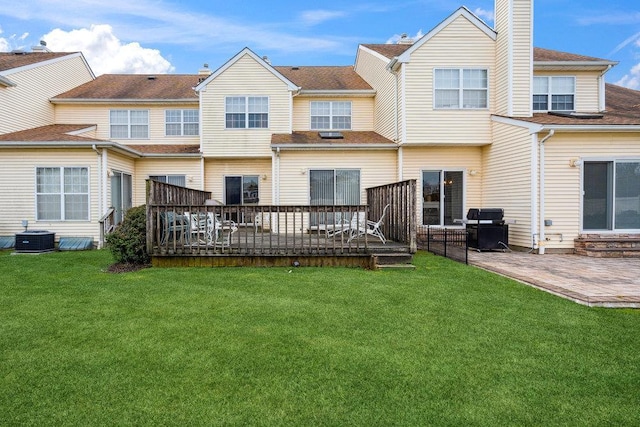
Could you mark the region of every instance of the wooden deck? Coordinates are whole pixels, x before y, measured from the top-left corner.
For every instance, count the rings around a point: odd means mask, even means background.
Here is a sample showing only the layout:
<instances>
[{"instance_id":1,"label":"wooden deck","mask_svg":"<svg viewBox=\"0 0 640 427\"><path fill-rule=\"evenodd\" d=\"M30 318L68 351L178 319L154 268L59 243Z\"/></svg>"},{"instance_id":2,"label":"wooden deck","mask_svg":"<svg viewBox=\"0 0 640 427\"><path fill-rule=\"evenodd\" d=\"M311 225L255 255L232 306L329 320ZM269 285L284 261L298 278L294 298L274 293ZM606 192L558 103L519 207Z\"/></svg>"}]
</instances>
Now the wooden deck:
<instances>
[{"instance_id":1,"label":"wooden deck","mask_svg":"<svg viewBox=\"0 0 640 427\"><path fill-rule=\"evenodd\" d=\"M350 241L340 234L327 237L323 234L311 233L294 235L276 234L269 231L256 231L254 227L239 227L224 244L209 244L203 240L189 241L181 236L176 239L170 239L163 245L156 248L152 255L152 265L157 266L257 266L352 266L366 268L375 268L374 257L387 254L410 254L409 245L390 241L383 244L380 240L365 236Z\"/></svg>"}]
</instances>

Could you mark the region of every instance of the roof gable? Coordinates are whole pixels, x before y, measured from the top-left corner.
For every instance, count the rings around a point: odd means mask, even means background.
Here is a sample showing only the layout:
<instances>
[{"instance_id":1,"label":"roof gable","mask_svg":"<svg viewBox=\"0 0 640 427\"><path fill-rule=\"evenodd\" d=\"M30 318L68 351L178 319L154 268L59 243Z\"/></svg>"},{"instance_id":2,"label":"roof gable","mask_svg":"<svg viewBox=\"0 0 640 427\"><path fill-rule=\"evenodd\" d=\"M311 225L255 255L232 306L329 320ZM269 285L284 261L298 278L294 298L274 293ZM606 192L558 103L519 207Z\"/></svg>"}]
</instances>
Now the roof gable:
<instances>
[{"instance_id":1,"label":"roof gable","mask_svg":"<svg viewBox=\"0 0 640 427\"><path fill-rule=\"evenodd\" d=\"M409 62L412 53L419 49L422 45L430 40L453 22L460 17L464 17L466 19L488 37L495 41L498 34L483 21L465 7L461 7L417 41L397 57L399 63Z\"/></svg>"},{"instance_id":2,"label":"roof gable","mask_svg":"<svg viewBox=\"0 0 640 427\"><path fill-rule=\"evenodd\" d=\"M279 79L288 86L289 90L295 91L300 88L288 79L263 59L261 58L248 48L246 47L215 71L203 81L195 87L196 92L198 92L205 88L208 84L232 66L238 61L245 56L249 56L256 61L256 63L260 65Z\"/></svg>"},{"instance_id":3,"label":"roof gable","mask_svg":"<svg viewBox=\"0 0 640 427\"><path fill-rule=\"evenodd\" d=\"M71 55L77 56L81 54L77 53L61 52L2 52L0 55L0 72L6 75L6 74L18 71L17 69L24 67L32 66L44 62L54 60Z\"/></svg>"}]
</instances>

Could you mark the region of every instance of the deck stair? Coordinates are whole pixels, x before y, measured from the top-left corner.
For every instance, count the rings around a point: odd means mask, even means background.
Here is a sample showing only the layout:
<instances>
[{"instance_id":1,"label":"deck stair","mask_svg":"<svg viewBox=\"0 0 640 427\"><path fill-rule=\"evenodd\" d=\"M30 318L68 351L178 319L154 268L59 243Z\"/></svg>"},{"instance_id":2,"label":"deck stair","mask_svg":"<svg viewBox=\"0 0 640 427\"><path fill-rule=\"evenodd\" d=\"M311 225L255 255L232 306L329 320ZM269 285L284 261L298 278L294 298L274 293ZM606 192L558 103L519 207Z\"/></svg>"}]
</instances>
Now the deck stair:
<instances>
[{"instance_id":1,"label":"deck stair","mask_svg":"<svg viewBox=\"0 0 640 427\"><path fill-rule=\"evenodd\" d=\"M372 264L374 269L415 269L415 267L412 263L413 259L413 255L407 249L405 250L396 247L391 250L381 250L380 248L376 248L376 252L371 255L372 259Z\"/></svg>"},{"instance_id":2,"label":"deck stair","mask_svg":"<svg viewBox=\"0 0 640 427\"><path fill-rule=\"evenodd\" d=\"M580 236L574 240L574 246L576 254L602 258L640 258L640 234L600 235L594 235L590 234Z\"/></svg>"}]
</instances>

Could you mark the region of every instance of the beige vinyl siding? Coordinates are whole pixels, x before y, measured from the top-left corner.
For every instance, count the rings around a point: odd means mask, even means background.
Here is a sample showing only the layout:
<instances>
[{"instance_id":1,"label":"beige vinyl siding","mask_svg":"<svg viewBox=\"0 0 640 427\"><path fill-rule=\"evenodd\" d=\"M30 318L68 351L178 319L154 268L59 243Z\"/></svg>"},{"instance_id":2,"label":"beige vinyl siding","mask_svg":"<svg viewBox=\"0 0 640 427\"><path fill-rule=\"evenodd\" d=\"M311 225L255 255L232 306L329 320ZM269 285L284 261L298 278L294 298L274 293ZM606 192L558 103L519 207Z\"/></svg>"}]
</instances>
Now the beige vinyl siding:
<instances>
[{"instance_id":1,"label":"beige vinyl siding","mask_svg":"<svg viewBox=\"0 0 640 427\"><path fill-rule=\"evenodd\" d=\"M3 100L0 104L0 133L7 133L47 125L54 123L54 107L48 99L91 80L91 75L80 55L39 65L13 73L4 74L17 85L13 87L0 88L0 96Z\"/></svg>"},{"instance_id":2,"label":"beige vinyl siding","mask_svg":"<svg viewBox=\"0 0 640 427\"><path fill-rule=\"evenodd\" d=\"M291 94L286 84L276 76L253 59L250 55L246 54L210 82L201 93L202 129L202 148L204 157L271 157L270 141L272 133L289 133L291 129ZM226 96L269 96L269 129L225 129L225 100Z\"/></svg>"},{"instance_id":3,"label":"beige vinyl siding","mask_svg":"<svg viewBox=\"0 0 640 427\"><path fill-rule=\"evenodd\" d=\"M112 140L124 144L184 144L188 145L199 144L199 135L193 136L165 136L165 111L169 109L198 109L198 104L134 104L119 104L115 103L106 105L86 104L60 104L56 106L56 124L97 124L96 137L100 139ZM149 111L149 139L111 139L110 134L110 110L144 110Z\"/></svg>"},{"instance_id":4,"label":"beige vinyl siding","mask_svg":"<svg viewBox=\"0 0 640 427\"><path fill-rule=\"evenodd\" d=\"M396 107L397 99L396 87L399 85L399 79L393 74L386 69L389 60L384 60L372 53L367 49L361 47L358 52L357 61L355 65L355 70L376 92L376 96L374 102L375 126L374 131L391 140L399 139L398 136L399 130L396 129L397 117Z\"/></svg>"},{"instance_id":5,"label":"beige vinyl siding","mask_svg":"<svg viewBox=\"0 0 640 427\"><path fill-rule=\"evenodd\" d=\"M357 131L369 131L373 130L374 114L373 110L374 106L374 102L373 98L333 98L303 97L299 96L294 98L293 107L293 131L306 131L310 130L310 103L313 101L338 101L342 102L351 101L352 126L350 130Z\"/></svg>"},{"instance_id":6,"label":"beige vinyl siding","mask_svg":"<svg viewBox=\"0 0 640 427\"><path fill-rule=\"evenodd\" d=\"M133 200L133 205L136 206L146 203L146 180L153 175L185 175L186 181L186 187L199 190L203 188L203 183L201 175L201 163L200 159L176 159L154 158L145 158L136 160L135 165L135 176L133 177L134 187L133 191L134 195Z\"/></svg>"},{"instance_id":7,"label":"beige vinyl siding","mask_svg":"<svg viewBox=\"0 0 640 427\"><path fill-rule=\"evenodd\" d=\"M514 1L510 3L514 6L513 17L514 22L513 39L513 92L512 96L513 102L513 115L527 117L531 115L532 109L532 97L531 93L532 71L532 11L532 1Z\"/></svg>"},{"instance_id":8,"label":"beige vinyl siding","mask_svg":"<svg viewBox=\"0 0 640 427\"><path fill-rule=\"evenodd\" d=\"M280 156L280 204L309 204L309 169L360 169L361 201L362 205L366 203L366 188L396 182L397 150L391 150L371 151L367 152L359 151L342 150L338 151L281 151Z\"/></svg>"},{"instance_id":9,"label":"beige vinyl siding","mask_svg":"<svg viewBox=\"0 0 640 427\"><path fill-rule=\"evenodd\" d=\"M575 111L582 112L595 112L599 111L599 72L595 71L587 71L579 72L566 70L564 71L538 71L534 72L534 76L544 76L551 77L555 76L570 77L575 77Z\"/></svg>"},{"instance_id":10,"label":"beige vinyl siding","mask_svg":"<svg viewBox=\"0 0 640 427\"><path fill-rule=\"evenodd\" d=\"M480 207L482 194L482 147L404 147L403 152L403 179L415 179L417 183L417 216L418 224L422 224L422 171L437 171L444 170L464 172L464 184L465 200L463 200L463 212L472 207ZM475 176L468 175L471 170L478 171Z\"/></svg>"},{"instance_id":11,"label":"beige vinyl siding","mask_svg":"<svg viewBox=\"0 0 640 427\"><path fill-rule=\"evenodd\" d=\"M516 224L509 224L509 244L525 247L531 247L532 238L531 233L531 196L532 192L531 181L532 168L531 161L532 137L527 129L494 122L494 137L492 145L483 147L483 164L480 174L482 178L483 190L482 207L505 208L505 219L515 220Z\"/></svg>"},{"instance_id":12,"label":"beige vinyl siding","mask_svg":"<svg viewBox=\"0 0 640 427\"><path fill-rule=\"evenodd\" d=\"M497 37L495 45L496 55L496 63L495 84L496 90L495 95L495 103L493 110L496 114L504 115L508 115L510 86L509 75L509 66L510 62L509 51L509 40L508 36L510 31L509 24L509 0L496 0L495 5L495 10L494 27L497 32Z\"/></svg>"},{"instance_id":13,"label":"beige vinyl siding","mask_svg":"<svg viewBox=\"0 0 640 427\"><path fill-rule=\"evenodd\" d=\"M273 203L272 192L272 174L271 159L248 159L209 159L205 160L205 191L212 191L212 198L219 201L224 202L225 198L224 188L226 176L260 175L259 188L259 205L268 205Z\"/></svg>"},{"instance_id":14,"label":"beige vinyl siding","mask_svg":"<svg viewBox=\"0 0 640 427\"><path fill-rule=\"evenodd\" d=\"M56 233L56 242L62 236L93 237L95 243L98 243L99 233L98 221L101 215L98 211L99 189L98 168L99 160L95 152L90 149L70 149L60 150L38 149L18 149L14 150L3 150L3 166L0 170L0 182L12 184L5 185L0 193L0 235L7 236L25 230L22 226L22 220L28 220L30 230L48 230ZM89 221L36 221L36 167L89 167L89 184L90 188L89 203Z\"/></svg>"},{"instance_id":15,"label":"beige vinyl siding","mask_svg":"<svg viewBox=\"0 0 640 427\"><path fill-rule=\"evenodd\" d=\"M493 40L471 23L464 16L460 16L412 54L410 63L406 64L405 90L406 144L420 143L437 144L489 144L491 135L491 124L490 119L491 109L495 101L493 95L495 89L494 46ZM488 109L462 109L458 110L434 109L434 85L433 76L435 68L467 68L488 70Z\"/></svg>"},{"instance_id":16,"label":"beige vinyl siding","mask_svg":"<svg viewBox=\"0 0 640 427\"><path fill-rule=\"evenodd\" d=\"M638 144L640 140L640 133L592 133L557 133L545 142L545 219L553 220L553 225L545 228L545 233L550 240L545 247L550 249L559 248L570 249L574 247L573 241L580 233L582 210L581 181L582 167L570 167L570 161L576 159L591 160L640 159L640 148ZM562 233L563 242L559 241Z\"/></svg>"},{"instance_id":17,"label":"beige vinyl siding","mask_svg":"<svg viewBox=\"0 0 640 427\"><path fill-rule=\"evenodd\" d=\"M496 104L494 110L496 114L530 117L531 113L532 36L532 1L497 0L495 6L495 28L497 32L496 51L496 91Z\"/></svg>"}]
</instances>

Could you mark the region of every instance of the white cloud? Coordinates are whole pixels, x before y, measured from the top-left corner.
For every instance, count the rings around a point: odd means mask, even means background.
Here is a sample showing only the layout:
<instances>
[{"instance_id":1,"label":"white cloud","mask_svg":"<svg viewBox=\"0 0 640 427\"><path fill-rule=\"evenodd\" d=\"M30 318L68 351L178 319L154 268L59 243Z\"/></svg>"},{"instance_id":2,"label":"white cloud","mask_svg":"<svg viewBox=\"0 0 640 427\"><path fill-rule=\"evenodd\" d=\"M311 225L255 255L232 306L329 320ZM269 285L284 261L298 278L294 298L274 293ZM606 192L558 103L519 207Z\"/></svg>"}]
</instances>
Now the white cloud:
<instances>
[{"instance_id":1,"label":"white cloud","mask_svg":"<svg viewBox=\"0 0 640 427\"><path fill-rule=\"evenodd\" d=\"M481 8L477 8L474 10L474 14L480 18L486 21L493 22L494 20L494 11L489 11Z\"/></svg>"},{"instance_id":2,"label":"white cloud","mask_svg":"<svg viewBox=\"0 0 640 427\"><path fill-rule=\"evenodd\" d=\"M146 48L136 42L124 44L113 34L113 28L109 25L92 25L89 29L85 28L68 31L55 29L42 37L47 43L47 47L53 51L64 52L81 51L96 75L108 73L168 73L175 70L169 61L163 58L159 50Z\"/></svg>"},{"instance_id":3,"label":"white cloud","mask_svg":"<svg viewBox=\"0 0 640 427\"><path fill-rule=\"evenodd\" d=\"M340 11L318 10L309 10L301 13L300 17L303 23L308 26L314 26L329 20L344 17L347 13Z\"/></svg>"},{"instance_id":4,"label":"white cloud","mask_svg":"<svg viewBox=\"0 0 640 427\"><path fill-rule=\"evenodd\" d=\"M616 84L622 86L632 89L640 90L640 63L631 68L630 72L621 78Z\"/></svg>"},{"instance_id":5,"label":"white cloud","mask_svg":"<svg viewBox=\"0 0 640 427\"><path fill-rule=\"evenodd\" d=\"M393 36L388 39L385 43L388 44L394 44L398 42L403 36L403 35L398 34L394 34ZM413 36L407 35L407 37L415 42L424 36L422 30L420 30Z\"/></svg>"}]
</instances>

